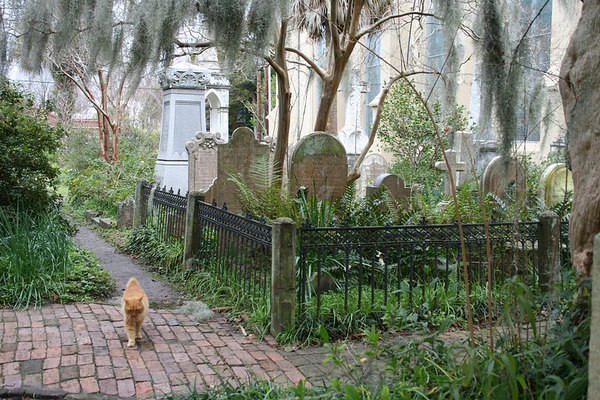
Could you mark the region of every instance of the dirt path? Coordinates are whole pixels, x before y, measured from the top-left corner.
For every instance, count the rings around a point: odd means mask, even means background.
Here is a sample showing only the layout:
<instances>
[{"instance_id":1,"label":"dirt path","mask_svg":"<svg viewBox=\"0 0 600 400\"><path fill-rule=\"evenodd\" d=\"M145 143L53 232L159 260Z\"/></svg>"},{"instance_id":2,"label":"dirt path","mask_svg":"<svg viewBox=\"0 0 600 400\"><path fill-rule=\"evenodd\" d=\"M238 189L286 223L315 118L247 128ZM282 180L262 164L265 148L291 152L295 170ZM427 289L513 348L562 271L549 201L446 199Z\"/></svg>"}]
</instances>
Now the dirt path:
<instances>
[{"instance_id":1,"label":"dirt path","mask_svg":"<svg viewBox=\"0 0 600 400\"><path fill-rule=\"evenodd\" d=\"M112 298L108 299L110 304L120 304L120 298L126 284L130 277L136 277L146 292L154 308L167 307L181 304L183 299L179 293L166 283L154 277L138 263L131 259L128 255L119 253L92 229L84 225L80 225L74 241L81 246L93 252L100 261L101 265L112 275L116 282L117 289Z\"/></svg>"}]
</instances>

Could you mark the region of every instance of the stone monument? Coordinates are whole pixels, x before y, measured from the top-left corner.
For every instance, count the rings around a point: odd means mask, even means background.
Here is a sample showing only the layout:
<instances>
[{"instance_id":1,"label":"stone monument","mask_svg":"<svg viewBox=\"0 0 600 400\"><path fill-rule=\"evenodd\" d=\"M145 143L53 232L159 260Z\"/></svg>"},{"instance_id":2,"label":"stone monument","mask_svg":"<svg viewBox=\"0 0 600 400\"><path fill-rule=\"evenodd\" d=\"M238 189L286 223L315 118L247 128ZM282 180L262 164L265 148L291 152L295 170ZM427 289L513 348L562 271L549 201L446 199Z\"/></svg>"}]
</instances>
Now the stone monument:
<instances>
[{"instance_id":1,"label":"stone monument","mask_svg":"<svg viewBox=\"0 0 600 400\"><path fill-rule=\"evenodd\" d=\"M158 185L179 190L183 193L188 192L188 155L185 148L186 144L198 131L206 132L206 96L207 90L211 91L213 97L218 98L217 93L222 93L222 104L217 105L222 112L213 114L219 121L211 121L213 125L222 129L227 126L222 120L228 113L222 113L228 106L228 82L224 77L212 70L204 69L192 64L182 63L168 68L160 74L159 81L163 91L163 105L162 122L158 157L155 168L155 180ZM221 137L226 140L227 131L221 132ZM210 133L217 133L211 128Z\"/></svg>"},{"instance_id":2,"label":"stone monument","mask_svg":"<svg viewBox=\"0 0 600 400\"><path fill-rule=\"evenodd\" d=\"M269 158L269 144L257 140L252 130L246 127L236 129L233 133L229 143L223 144L218 144L217 177L205 200L210 201L215 200L220 207L226 204L228 210L234 212L240 212L241 208L237 199L238 188L229 178L230 174L234 173L239 174L244 181L249 187L253 187L252 176L252 171L253 165L260 157Z\"/></svg>"},{"instance_id":3,"label":"stone monument","mask_svg":"<svg viewBox=\"0 0 600 400\"><path fill-rule=\"evenodd\" d=\"M387 189L390 194L404 209L408 209L413 190L411 187L406 187L404 181L400 176L393 174L381 174L376 179L373 185L367 189L367 195L370 196L383 188Z\"/></svg>"},{"instance_id":4,"label":"stone monument","mask_svg":"<svg viewBox=\"0 0 600 400\"><path fill-rule=\"evenodd\" d=\"M564 201L567 193L573 191L573 180L571 172L564 163L555 163L547 167L542 174L538 189L538 194L540 199L545 207L551 207Z\"/></svg>"},{"instance_id":5,"label":"stone monument","mask_svg":"<svg viewBox=\"0 0 600 400\"><path fill-rule=\"evenodd\" d=\"M213 183L217 176L218 158L218 144L224 143L219 134L215 134L208 132L197 132L194 138L186 143L186 148L188 155L188 192L199 191L206 192Z\"/></svg>"},{"instance_id":6,"label":"stone monument","mask_svg":"<svg viewBox=\"0 0 600 400\"><path fill-rule=\"evenodd\" d=\"M454 150L446 150L445 152L447 160L449 165L447 165L445 161L439 161L435 163L435 168L446 172L444 179L444 192L447 194L451 194L451 184L450 175L452 175L455 186L458 186L459 179L458 172L466 170L466 163L461 161L457 161L457 152Z\"/></svg>"},{"instance_id":7,"label":"stone monument","mask_svg":"<svg viewBox=\"0 0 600 400\"><path fill-rule=\"evenodd\" d=\"M302 138L292 153L290 165L290 188L292 195L296 194L300 186L307 189L309 194L316 193L317 198L321 200L328 200L340 198L345 191L348 170L347 161L347 155L343 145L336 137L324 132L314 132Z\"/></svg>"},{"instance_id":8,"label":"stone monument","mask_svg":"<svg viewBox=\"0 0 600 400\"><path fill-rule=\"evenodd\" d=\"M483 174L482 181L482 189L483 193L493 193L501 198L505 198L509 188L514 185L514 195L515 199L521 198L525 195L526 183L526 175L524 167L514 158L505 158L501 156L497 156L488 164Z\"/></svg>"},{"instance_id":9,"label":"stone monument","mask_svg":"<svg viewBox=\"0 0 600 400\"><path fill-rule=\"evenodd\" d=\"M372 186L377 178L379 176L386 173L388 167L387 162L381 154L371 153L366 156L361 165L360 172L360 176L356 183L356 192L360 197L364 197L367 191L367 187Z\"/></svg>"}]
</instances>

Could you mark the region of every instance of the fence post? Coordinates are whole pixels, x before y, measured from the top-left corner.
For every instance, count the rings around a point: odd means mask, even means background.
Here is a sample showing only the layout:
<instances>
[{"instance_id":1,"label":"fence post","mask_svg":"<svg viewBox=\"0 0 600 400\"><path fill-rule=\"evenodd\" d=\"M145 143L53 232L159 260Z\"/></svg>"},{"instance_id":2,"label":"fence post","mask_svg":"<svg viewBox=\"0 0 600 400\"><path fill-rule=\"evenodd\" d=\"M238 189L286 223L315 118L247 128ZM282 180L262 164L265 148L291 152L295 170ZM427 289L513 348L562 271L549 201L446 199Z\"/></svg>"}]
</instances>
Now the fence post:
<instances>
[{"instance_id":1,"label":"fence post","mask_svg":"<svg viewBox=\"0 0 600 400\"><path fill-rule=\"evenodd\" d=\"M143 207L147 207L147 204L143 203L143 187L146 183L146 180L141 179L136 182L135 197L134 207L133 224L133 229L139 228L141 225L141 221L142 211Z\"/></svg>"},{"instance_id":2,"label":"fence post","mask_svg":"<svg viewBox=\"0 0 600 400\"><path fill-rule=\"evenodd\" d=\"M296 294L295 287L296 278L295 265L295 259L296 225L294 221L288 218L279 218L272 224L272 258L271 281L271 333L276 336L286 329L293 328L295 324Z\"/></svg>"},{"instance_id":3,"label":"fence post","mask_svg":"<svg viewBox=\"0 0 600 400\"><path fill-rule=\"evenodd\" d=\"M558 216L555 212L549 211L545 211L539 216L540 226L540 233L538 247L539 282L541 291L550 291L554 289L554 285L559 279L561 266L560 257L560 248L561 244L560 237L560 221Z\"/></svg>"},{"instance_id":4,"label":"fence post","mask_svg":"<svg viewBox=\"0 0 600 400\"><path fill-rule=\"evenodd\" d=\"M186 212L184 243L184 259L185 265L189 267L194 257L197 253L199 249L198 222L196 219L197 207L197 200L204 201L205 197L203 192L195 191L188 194Z\"/></svg>"},{"instance_id":5,"label":"fence post","mask_svg":"<svg viewBox=\"0 0 600 400\"><path fill-rule=\"evenodd\" d=\"M600 285L592 282L591 307L590 339L589 346L588 377L588 398L593 399L600 391L600 379L598 379L600 372ZM593 256L593 260L591 276L599 281L597 277L600 277L600 234L596 234L594 239Z\"/></svg>"}]
</instances>

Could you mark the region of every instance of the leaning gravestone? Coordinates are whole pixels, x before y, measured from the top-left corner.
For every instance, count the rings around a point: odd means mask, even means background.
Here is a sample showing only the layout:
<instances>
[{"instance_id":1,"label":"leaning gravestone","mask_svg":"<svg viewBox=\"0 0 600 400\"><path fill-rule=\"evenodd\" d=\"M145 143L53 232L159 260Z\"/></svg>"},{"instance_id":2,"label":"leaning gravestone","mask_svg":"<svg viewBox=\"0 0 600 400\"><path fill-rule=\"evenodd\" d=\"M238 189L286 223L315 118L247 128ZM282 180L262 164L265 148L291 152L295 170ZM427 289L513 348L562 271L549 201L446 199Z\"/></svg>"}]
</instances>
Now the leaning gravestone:
<instances>
[{"instance_id":1,"label":"leaning gravestone","mask_svg":"<svg viewBox=\"0 0 600 400\"><path fill-rule=\"evenodd\" d=\"M290 166L290 188L293 195L297 193L299 187L305 187L309 193L316 193L317 199L326 200L336 199L342 196L346 187L347 169L347 156L343 145L337 138L324 132L315 132L301 139L292 154Z\"/></svg>"},{"instance_id":2,"label":"leaning gravestone","mask_svg":"<svg viewBox=\"0 0 600 400\"><path fill-rule=\"evenodd\" d=\"M188 153L188 192L199 191L206 192L217 176L218 152L218 144L224 143L219 134L198 131L194 138L186 143L186 149Z\"/></svg>"},{"instance_id":3,"label":"leaning gravestone","mask_svg":"<svg viewBox=\"0 0 600 400\"><path fill-rule=\"evenodd\" d=\"M367 187L373 184L377 177L387 172L387 162L381 154L372 153L367 155L363 161L360 168L360 177L357 182L357 192L361 198L366 195Z\"/></svg>"},{"instance_id":4,"label":"leaning gravestone","mask_svg":"<svg viewBox=\"0 0 600 400\"><path fill-rule=\"evenodd\" d=\"M565 200L566 193L573 191L573 180L571 172L564 163L556 163L547 167L542 174L539 185L539 197L546 207L551 207Z\"/></svg>"},{"instance_id":5,"label":"leaning gravestone","mask_svg":"<svg viewBox=\"0 0 600 400\"><path fill-rule=\"evenodd\" d=\"M372 187L369 187L367 193L368 196L372 195L383 188L387 189L390 194L404 209L408 208L413 189L410 187L406 187L404 182L400 176L393 174L382 174L377 177Z\"/></svg>"},{"instance_id":6,"label":"leaning gravestone","mask_svg":"<svg viewBox=\"0 0 600 400\"><path fill-rule=\"evenodd\" d=\"M501 198L505 198L509 189L513 188L514 192L513 195L515 199L522 199L525 193L526 185L526 175L525 170L522 165L515 158L505 158L501 156L497 156L491 160L484 171L482 179L482 185L483 193L492 193Z\"/></svg>"},{"instance_id":7,"label":"leaning gravestone","mask_svg":"<svg viewBox=\"0 0 600 400\"><path fill-rule=\"evenodd\" d=\"M217 177L212 188L209 189L206 201L215 200L219 206L226 204L228 211L237 212L241 211L239 203L237 199L238 187L228 178L231 173L239 174L244 181L252 188L251 174L253 165L258 158L263 157L269 157L269 145L265 143L261 143L256 139L253 131L245 127L235 129L229 143L218 145Z\"/></svg>"}]
</instances>

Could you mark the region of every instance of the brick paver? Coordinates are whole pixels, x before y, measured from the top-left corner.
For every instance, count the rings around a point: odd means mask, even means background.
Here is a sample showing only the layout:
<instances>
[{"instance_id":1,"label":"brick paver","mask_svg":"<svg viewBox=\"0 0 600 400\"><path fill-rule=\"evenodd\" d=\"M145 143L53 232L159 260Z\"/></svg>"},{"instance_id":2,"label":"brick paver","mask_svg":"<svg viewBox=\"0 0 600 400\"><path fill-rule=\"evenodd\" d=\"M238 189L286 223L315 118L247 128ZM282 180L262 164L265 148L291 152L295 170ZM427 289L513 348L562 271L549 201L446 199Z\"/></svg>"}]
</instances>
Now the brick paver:
<instances>
[{"instance_id":1,"label":"brick paver","mask_svg":"<svg viewBox=\"0 0 600 400\"><path fill-rule=\"evenodd\" d=\"M295 352L283 352L276 347L272 338L262 341L238 333L222 315L200 324L191 321L187 315L171 310L151 310L143 328L143 338L135 349L128 348L121 315L118 306L106 304L53 304L41 308L22 310L0 309L0 388L6 389L28 387L58 389L71 393L95 393L120 397L153 398L174 392L184 392L195 385L199 389L226 380L236 383L257 377L293 385L301 380L319 382L326 372L321 362L325 354L322 349L305 349Z\"/></svg>"}]
</instances>

